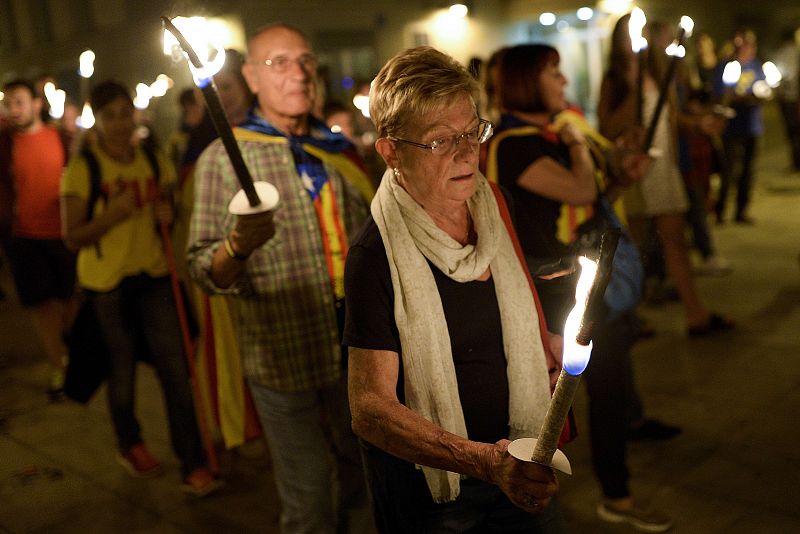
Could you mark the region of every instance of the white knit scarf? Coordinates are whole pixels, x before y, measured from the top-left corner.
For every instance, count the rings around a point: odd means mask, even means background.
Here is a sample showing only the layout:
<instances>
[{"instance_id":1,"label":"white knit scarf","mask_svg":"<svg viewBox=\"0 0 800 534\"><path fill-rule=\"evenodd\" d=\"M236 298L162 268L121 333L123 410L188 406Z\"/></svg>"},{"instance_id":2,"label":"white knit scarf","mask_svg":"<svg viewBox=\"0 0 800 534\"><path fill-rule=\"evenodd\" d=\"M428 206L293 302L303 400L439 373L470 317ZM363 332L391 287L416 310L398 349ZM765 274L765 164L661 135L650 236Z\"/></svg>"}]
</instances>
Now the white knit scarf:
<instances>
[{"instance_id":1,"label":"white knit scarf","mask_svg":"<svg viewBox=\"0 0 800 534\"><path fill-rule=\"evenodd\" d=\"M509 387L510 438L536 435L540 429L550 398L548 372L535 302L526 277L500 215L494 194L485 178L478 173L476 191L467 202L477 236L477 245L462 245L438 227L420 205L401 187L392 171L387 170L371 206L371 212L381 234L389 263L394 294L394 314L400 337L404 373L406 406L447 431L466 438L467 433L459 395L448 330L436 283L426 258L450 278L459 282L475 281L490 267L495 286L500 313ZM459 493L459 474L422 466L434 502L454 501Z\"/></svg>"}]
</instances>

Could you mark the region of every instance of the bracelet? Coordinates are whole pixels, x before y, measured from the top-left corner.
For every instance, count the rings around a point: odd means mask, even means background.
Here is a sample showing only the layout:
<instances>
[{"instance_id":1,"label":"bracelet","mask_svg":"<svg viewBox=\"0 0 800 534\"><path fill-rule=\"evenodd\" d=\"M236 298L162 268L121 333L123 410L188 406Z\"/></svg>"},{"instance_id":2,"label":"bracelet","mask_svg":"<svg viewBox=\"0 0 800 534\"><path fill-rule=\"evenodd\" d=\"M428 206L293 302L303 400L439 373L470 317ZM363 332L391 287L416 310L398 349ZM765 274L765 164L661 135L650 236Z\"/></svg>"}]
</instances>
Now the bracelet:
<instances>
[{"instance_id":1,"label":"bracelet","mask_svg":"<svg viewBox=\"0 0 800 534\"><path fill-rule=\"evenodd\" d=\"M566 146L572 148L570 147L581 145L585 145L585 143L581 141L576 140L572 142L566 144Z\"/></svg>"},{"instance_id":2,"label":"bracelet","mask_svg":"<svg viewBox=\"0 0 800 534\"><path fill-rule=\"evenodd\" d=\"M224 246L225 250L229 257L235 260L240 261L244 261L248 259L248 255L243 255L238 253L234 250L229 238L227 236L224 241Z\"/></svg>"}]
</instances>

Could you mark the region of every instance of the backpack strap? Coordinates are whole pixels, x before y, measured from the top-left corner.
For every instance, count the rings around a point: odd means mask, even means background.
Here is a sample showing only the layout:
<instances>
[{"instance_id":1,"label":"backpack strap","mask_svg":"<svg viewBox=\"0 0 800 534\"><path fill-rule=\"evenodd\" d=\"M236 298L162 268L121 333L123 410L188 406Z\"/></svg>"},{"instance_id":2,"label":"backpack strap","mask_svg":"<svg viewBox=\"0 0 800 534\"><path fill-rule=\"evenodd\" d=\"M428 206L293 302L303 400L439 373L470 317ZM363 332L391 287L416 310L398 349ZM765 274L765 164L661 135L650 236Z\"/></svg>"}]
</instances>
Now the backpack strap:
<instances>
[{"instance_id":1,"label":"backpack strap","mask_svg":"<svg viewBox=\"0 0 800 534\"><path fill-rule=\"evenodd\" d=\"M101 183L102 177L98 161L95 155L88 147L84 147L81 152L81 157L86 161L89 177L89 195L87 201L85 220L88 222L93 218L95 204L101 197L105 198L102 192ZM102 253L99 239L94 245L98 259L102 257Z\"/></svg>"},{"instance_id":2,"label":"backpack strap","mask_svg":"<svg viewBox=\"0 0 800 534\"><path fill-rule=\"evenodd\" d=\"M145 143L145 144L140 145L144 153L153 172L153 176L156 184L158 185L160 181L161 175L161 169L157 157L153 148L149 145Z\"/></svg>"}]
</instances>

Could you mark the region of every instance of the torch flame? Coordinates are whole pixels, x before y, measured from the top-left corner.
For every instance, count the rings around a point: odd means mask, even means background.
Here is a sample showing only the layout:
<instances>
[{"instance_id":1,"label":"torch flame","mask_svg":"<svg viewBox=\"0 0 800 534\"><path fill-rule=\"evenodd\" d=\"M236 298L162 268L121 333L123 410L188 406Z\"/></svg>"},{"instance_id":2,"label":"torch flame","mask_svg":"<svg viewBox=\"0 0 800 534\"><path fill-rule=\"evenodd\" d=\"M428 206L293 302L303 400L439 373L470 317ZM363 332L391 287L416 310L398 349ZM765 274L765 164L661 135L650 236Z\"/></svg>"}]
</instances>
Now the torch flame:
<instances>
[{"instance_id":1,"label":"torch flame","mask_svg":"<svg viewBox=\"0 0 800 534\"><path fill-rule=\"evenodd\" d=\"M735 85L738 83L741 76L741 64L737 61L734 60L727 63L724 68L722 78L724 84L730 86Z\"/></svg>"},{"instance_id":2,"label":"torch flame","mask_svg":"<svg viewBox=\"0 0 800 534\"><path fill-rule=\"evenodd\" d=\"M80 128L87 129L94 127L95 119L91 106L87 103L85 103L81 114L77 121Z\"/></svg>"},{"instance_id":3,"label":"torch flame","mask_svg":"<svg viewBox=\"0 0 800 534\"><path fill-rule=\"evenodd\" d=\"M195 68L190 62L189 64L195 84L202 87L210 81L213 76L221 70L225 62L226 55L225 50L221 48L216 48L216 54L213 60L204 63L203 67L199 69Z\"/></svg>"},{"instance_id":4,"label":"torch flame","mask_svg":"<svg viewBox=\"0 0 800 534\"><path fill-rule=\"evenodd\" d=\"M79 55L79 72L80 76L87 79L91 77L94 73L94 69L95 53L91 50L87 49Z\"/></svg>"},{"instance_id":5,"label":"torch flame","mask_svg":"<svg viewBox=\"0 0 800 534\"><path fill-rule=\"evenodd\" d=\"M370 118L369 109L369 96L362 94L356 94L353 98L353 104L362 114L365 118Z\"/></svg>"},{"instance_id":6,"label":"torch flame","mask_svg":"<svg viewBox=\"0 0 800 534\"><path fill-rule=\"evenodd\" d=\"M691 37L693 30L694 26L694 22L692 18L685 15L681 17L679 25L685 32L685 37Z\"/></svg>"},{"instance_id":7,"label":"torch flame","mask_svg":"<svg viewBox=\"0 0 800 534\"><path fill-rule=\"evenodd\" d=\"M762 65L762 69L764 73L766 83L772 88L776 88L780 83L782 79L781 73L777 66L771 61L767 61Z\"/></svg>"},{"instance_id":8,"label":"torch flame","mask_svg":"<svg viewBox=\"0 0 800 534\"><path fill-rule=\"evenodd\" d=\"M51 82L47 82L44 86L44 93L49 105L49 115L54 119L59 119L63 117L66 96L65 91L56 88L56 86Z\"/></svg>"},{"instance_id":9,"label":"torch flame","mask_svg":"<svg viewBox=\"0 0 800 534\"><path fill-rule=\"evenodd\" d=\"M592 344L586 346L579 344L576 340L586 308L588 295L594 281L597 271L597 263L583 256L578 259L581 266L581 273L576 288L576 304L569 314L565 323L563 342L563 369L571 375L578 376L583 372L588 364L591 352Z\"/></svg>"},{"instance_id":10,"label":"torch flame","mask_svg":"<svg viewBox=\"0 0 800 534\"><path fill-rule=\"evenodd\" d=\"M167 76L163 74L159 74L155 81L151 83L149 87L151 91L153 97L163 97L166 93L171 87L173 83L172 79Z\"/></svg>"},{"instance_id":11,"label":"torch flame","mask_svg":"<svg viewBox=\"0 0 800 534\"><path fill-rule=\"evenodd\" d=\"M142 83L138 83L135 88L136 92L136 95L134 99L134 106L138 109L142 110L146 109L149 105L150 100L153 96L149 85Z\"/></svg>"},{"instance_id":12,"label":"torch flame","mask_svg":"<svg viewBox=\"0 0 800 534\"><path fill-rule=\"evenodd\" d=\"M685 53L686 53L684 45L679 44L677 40L675 40L665 49L665 53L670 56L675 57L681 58L685 57Z\"/></svg>"},{"instance_id":13,"label":"torch flame","mask_svg":"<svg viewBox=\"0 0 800 534\"><path fill-rule=\"evenodd\" d=\"M191 46L197 54L204 67L196 68L190 60L189 64L195 84L202 87L209 83L213 75L220 71L225 61L225 53L224 48L216 37L215 32L210 29L209 22L203 17L179 17L171 19L176 28L184 35ZM181 49L176 37L167 30L164 30L164 54L178 58L182 55L188 58L185 52L181 53Z\"/></svg>"},{"instance_id":14,"label":"torch flame","mask_svg":"<svg viewBox=\"0 0 800 534\"><path fill-rule=\"evenodd\" d=\"M638 53L647 48L647 40L642 35L642 31L646 23L646 17L642 9L637 7L632 10L629 21L629 36L631 40L631 45L633 53Z\"/></svg>"}]
</instances>

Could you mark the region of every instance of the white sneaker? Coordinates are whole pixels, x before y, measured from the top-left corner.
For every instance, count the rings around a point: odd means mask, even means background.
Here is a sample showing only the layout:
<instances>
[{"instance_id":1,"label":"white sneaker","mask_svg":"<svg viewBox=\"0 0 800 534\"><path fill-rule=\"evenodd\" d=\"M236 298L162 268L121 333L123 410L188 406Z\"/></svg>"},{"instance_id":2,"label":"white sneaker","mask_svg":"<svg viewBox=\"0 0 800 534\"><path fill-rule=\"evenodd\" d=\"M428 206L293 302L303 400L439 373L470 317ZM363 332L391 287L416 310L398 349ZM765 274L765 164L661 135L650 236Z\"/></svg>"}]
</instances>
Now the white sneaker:
<instances>
[{"instance_id":1,"label":"white sneaker","mask_svg":"<svg viewBox=\"0 0 800 534\"><path fill-rule=\"evenodd\" d=\"M598 504L596 511L599 518L610 523L626 523L643 532L664 532L668 530L672 527L672 520L660 511L646 511L634 506L632 509L623 511L615 509L602 502Z\"/></svg>"},{"instance_id":2,"label":"white sneaker","mask_svg":"<svg viewBox=\"0 0 800 534\"><path fill-rule=\"evenodd\" d=\"M720 256L713 255L708 257L695 267L695 273L699 275L720 276L724 276L729 274L732 272L733 268L730 262L724 258Z\"/></svg>"}]
</instances>

